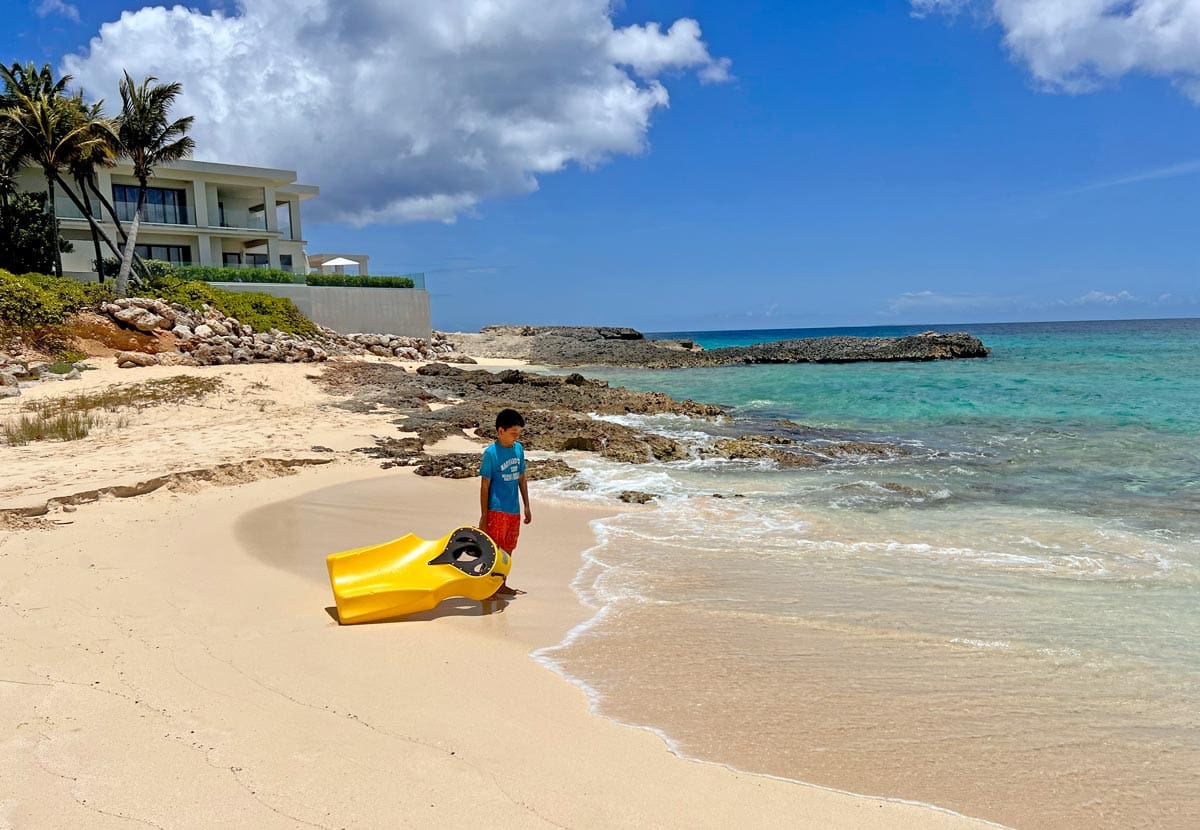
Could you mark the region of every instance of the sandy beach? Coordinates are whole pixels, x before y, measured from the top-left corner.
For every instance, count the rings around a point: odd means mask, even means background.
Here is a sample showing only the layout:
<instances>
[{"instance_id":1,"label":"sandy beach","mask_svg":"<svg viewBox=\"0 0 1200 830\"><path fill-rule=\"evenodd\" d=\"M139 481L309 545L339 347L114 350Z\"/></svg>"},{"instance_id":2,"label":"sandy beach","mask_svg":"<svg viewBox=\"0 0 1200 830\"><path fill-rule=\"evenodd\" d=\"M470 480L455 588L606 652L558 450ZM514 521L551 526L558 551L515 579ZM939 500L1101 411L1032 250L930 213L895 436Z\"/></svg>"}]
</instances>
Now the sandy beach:
<instances>
[{"instance_id":1,"label":"sandy beach","mask_svg":"<svg viewBox=\"0 0 1200 830\"><path fill-rule=\"evenodd\" d=\"M454 601L404 622L351 627L336 624L323 558L329 552L413 532L430 538L474 519L476 482L417 478L409 469L385 470L352 449L393 428L382 419L328 407L335 400L306 378L321 367L271 365L201 369L160 368L131 373L105 367L75 384L42 385L26 397L75 394L87 387L189 373L222 375L225 391L196 404L144 409L119 428L100 429L83 441L3 448L2 508L29 507L63 494L190 470L267 458L323 460L325 465L287 468L253 464L219 480L174 482L145 495L53 509L42 519L8 518L0 536L0 613L4 619L0 697L6 712L0 778L12 784L0 798L0 826L317 827L418 826L768 826L922 828L991 826L927 807L855 796L676 758L657 735L592 715L586 694L528 656L592 614L569 588L602 510L558 504L535 505L535 522L524 533L512 582L529 592L509 603Z\"/></svg>"}]
</instances>

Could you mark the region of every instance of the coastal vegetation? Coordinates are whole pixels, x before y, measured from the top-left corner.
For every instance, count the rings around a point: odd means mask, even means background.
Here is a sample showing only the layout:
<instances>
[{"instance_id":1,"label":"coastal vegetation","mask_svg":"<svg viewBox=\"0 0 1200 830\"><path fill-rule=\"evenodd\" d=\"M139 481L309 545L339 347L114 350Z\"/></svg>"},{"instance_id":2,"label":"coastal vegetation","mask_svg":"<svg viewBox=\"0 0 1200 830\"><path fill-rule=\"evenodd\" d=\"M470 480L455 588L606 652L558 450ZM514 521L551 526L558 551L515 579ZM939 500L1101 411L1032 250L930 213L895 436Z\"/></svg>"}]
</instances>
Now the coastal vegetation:
<instances>
[{"instance_id":1,"label":"coastal vegetation","mask_svg":"<svg viewBox=\"0 0 1200 830\"><path fill-rule=\"evenodd\" d=\"M22 414L5 422L0 432L9 446L18 446L41 440L79 440L88 436L92 428L104 424L120 429L128 425L129 419L121 410L140 411L152 407L168 405L178 406L199 401L224 389L224 382L218 377L177 376L156 379L129 385L111 387L103 390L32 402L24 405Z\"/></svg>"},{"instance_id":2,"label":"coastal vegetation","mask_svg":"<svg viewBox=\"0 0 1200 830\"><path fill-rule=\"evenodd\" d=\"M206 304L226 315L251 326L257 331L267 331L273 329L301 336L315 335L318 331L317 326L301 312L291 299L255 292L237 292L227 291L200 281L169 278L155 283L152 295L168 302L178 303L189 308L197 309Z\"/></svg>"},{"instance_id":3,"label":"coastal vegetation","mask_svg":"<svg viewBox=\"0 0 1200 830\"><path fill-rule=\"evenodd\" d=\"M79 312L94 309L115 298L112 286L107 284L82 283L69 277L58 277L35 273L16 275L0 269L0 346L19 338L32 347L56 359L70 350L72 339L96 335ZM199 308L206 304L227 316L233 317L262 331L273 329L301 336L317 334L317 327L288 299L255 292L230 292L200 281L178 279L172 276L153 276L146 279L146 294L192 308ZM114 347L129 348L134 344L114 343ZM148 261L152 274L154 261Z\"/></svg>"},{"instance_id":4,"label":"coastal vegetation","mask_svg":"<svg viewBox=\"0 0 1200 830\"><path fill-rule=\"evenodd\" d=\"M16 273L53 271L56 253L53 247L56 239L59 252L65 253L73 251L73 245L55 231L53 218L46 212L46 193L6 193L0 190L0 269Z\"/></svg>"},{"instance_id":5,"label":"coastal vegetation","mask_svg":"<svg viewBox=\"0 0 1200 830\"><path fill-rule=\"evenodd\" d=\"M382 276L378 277L331 274L309 274L306 278L306 284L313 286L349 287L384 288L413 288L415 284L413 278L400 276Z\"/></svg>"},{"instance_id":6,"label":"coastal vegetation","mask_svg":"<svg viewBox=\"0 0 1200 830\"><path fill-rule=\"evenodd\" d=\"M21 228L23 232L9 231L9 239L23 239L22 251L36 255L38 248L29 248L28 238L31 227L41 234L50 257L26 264L23 258L7 264L21 270L30 263L61 277L63 247L53 209L39 225L29 224L27 204L16 198L16 173L26 165L39 165L46 180L45 204L53 207L57 191L68 197L89 224L95 252L95 265L100 282L105 278L101 244L120 261L117 277L117 294L124 297L135 265L142 276L146 269L135 251L140 212L145 204L147 183L155 166L189 157L195 144L187 134L193 117L170 120L170 109L183 88L177 83L160 84L153 75L136 84L127 72L120 84L122 112L113 119L104 115L103 101L86 104L83 92L67 93L71 75L56 78L48 63L39 70L33 62L22 65L15 62L10 66L0 65L0 208L0 229ZM113 167L120 158L130 159L139 183L137 209L128 230L109 199L98 189L95 173L98 167ZM114 241L99 223L105 210L119 234ZM101 216L95 215L94 204L100 205Z\"/></svg>"}]
</instances>

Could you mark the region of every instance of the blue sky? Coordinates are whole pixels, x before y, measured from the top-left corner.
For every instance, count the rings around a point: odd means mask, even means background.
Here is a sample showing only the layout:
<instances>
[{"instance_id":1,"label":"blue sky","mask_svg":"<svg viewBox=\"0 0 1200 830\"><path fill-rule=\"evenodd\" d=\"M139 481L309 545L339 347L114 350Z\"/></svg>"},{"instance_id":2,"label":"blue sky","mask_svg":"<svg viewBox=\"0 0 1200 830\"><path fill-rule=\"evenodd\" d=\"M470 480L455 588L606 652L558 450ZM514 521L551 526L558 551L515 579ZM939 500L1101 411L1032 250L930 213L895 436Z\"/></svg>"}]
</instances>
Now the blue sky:
<instances>
[{"instance_id":1,"label":"blue sky","mask_svg":"<svg viewBox=\"0 0 1200 830\"><path fill-rule=\"evenodd\" d=\"M415 195L409 201L380 201L378 221L312 210L318 200L339 198L313 145L336 154L339 123L311 123L311 135L289 131L290 149L304 164L283 157L238 159L299 169L302 181L323 186L323 195L305 205L309 251L367 252L374 273L427 272L436 328L467 329L491 322L631 325L648 331L912 323L1200 316L1200 104L1190 96L1196 68L1153 55L1128 67L1046 68L1044 43L1020 41L1027 23L963 3L944 3L955 15L902 2L657 2L631 0L612 15L613 30L691 18L703 32L667 64L629 72L642 91L661 83L670 104L650 106L640 152L623 137L588 138L559 169L481 162L450 213L410 222L422 186L458 178L454 158L469 166L508 139L425 165L420 181L395 175L390 166L419 166L388 153L361 160L386 187ZM62 64L65 55L79 55L82 77L103 77L89 43L128 3L5 0L0 58ZM134 76L153 71L114 29L104 40ZM489 91L493 100L512 95L514 112L529 108L519 88ZM391 98L385 89L377 106L395 111L427 104ZM240 130L271 129L241 115ZM550 69L538 64L529 77L543 77ZM211 126L214 142L229 125ZM226 3L229 18L243 9ZM471 75L496 73L490 64Z\"/></svg>"}]
</instances>

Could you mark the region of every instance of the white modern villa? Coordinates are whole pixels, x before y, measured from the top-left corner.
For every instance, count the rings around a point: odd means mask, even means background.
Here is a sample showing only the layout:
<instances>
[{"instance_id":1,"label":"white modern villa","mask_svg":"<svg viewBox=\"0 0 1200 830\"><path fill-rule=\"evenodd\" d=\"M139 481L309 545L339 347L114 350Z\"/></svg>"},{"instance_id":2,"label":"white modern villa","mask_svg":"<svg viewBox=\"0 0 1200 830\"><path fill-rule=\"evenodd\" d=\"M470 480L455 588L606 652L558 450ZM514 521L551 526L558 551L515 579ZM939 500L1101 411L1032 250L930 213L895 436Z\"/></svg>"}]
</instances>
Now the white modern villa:
<instances>
[{"instance_id":1,"label":"white modern villa","mask_svg":"<svg viewBox=\"0 0 1200 830\"><path fill-rule=\"evenodd\" d=\"M306 276L315 272L343 274L345 266L356 266L360 276L367 276L368 256L359 254L306 254L301 221L301 202L319 194L319 187L297 183L295 171L186 160L156 168L148 189L135 246L140 257L178 264L238 268L274 268ZM224 290L259 292L290 299L311 320L342 332L380 332L431 339L432 335L430 308L423 274L409 274L415 285L410 289L308 285L301 275L295 284L215 281ZM72 242L73 251L63 254L63 273L83 281L97 280L94 246L88 221L71 199L56 188L55 208L62 236ZM128 162L97 171L97 189L109 200L123 226L132 221L136 208L138 183ZM45 192L47 185L39 167L25 167L17 177L20 191ZM108 235L119 244L119 236L109 214L92 194L91 209ZM102 259L113 257L110 248L101 246Z\"/></svg>"},{"instance_id":2,"label":"white modern villa","mask_svg":"<svg viewBox=\"0 0 1200 830\"><path fill-rule=\"evenodd\" d=\"M300 201L319 194L319 187L297 183L295 171L186 160L157 168L149 186L135 247L141 257L181 264L232 267L268 267L304 274L310 271L302 231ZM79 278L94 277L94 251L89 224L75 204L62 192L56 192L56 209L62 236L72 242L74 250L63 255L63 271ZM97 170L99 191L109 199L123 224L132 221L136 206L138 183L128 163L119 163L114 168ZM31 166L21 172L17 187L26 191L46 191L46 182L39 169ZM115 226L93 196L93 213L108 220L100 223L114 240L118 239ZM106 258L112 253L105 247L101 250Z\"/></svg>"}]
</instances>

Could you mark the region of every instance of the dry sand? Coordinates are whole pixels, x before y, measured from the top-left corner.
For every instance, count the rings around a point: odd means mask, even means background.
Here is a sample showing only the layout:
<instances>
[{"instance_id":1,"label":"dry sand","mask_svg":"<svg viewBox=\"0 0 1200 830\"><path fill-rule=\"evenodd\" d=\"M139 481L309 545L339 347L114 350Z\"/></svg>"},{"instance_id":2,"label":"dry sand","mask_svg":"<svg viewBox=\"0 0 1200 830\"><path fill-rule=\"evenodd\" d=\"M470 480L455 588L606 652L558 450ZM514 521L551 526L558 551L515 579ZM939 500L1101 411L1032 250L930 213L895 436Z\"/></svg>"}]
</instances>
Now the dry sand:
<instances>
[{"instance_id":1,"label":"dry sand","mask_svg":"<svg viewBox=\"0 0 1200 830\"><path fill-rule=\"evenodd\" d=\"M146 410L129 426L77 442L0 449L0 506L22 506L69 491L251 457L312 458L311 444L332 447L331 464L231 486L194 486L99 502L47 517L56 527L0 530L0 822L0 827L414 827L793 826L819 828L962 828L988 825L924 807L854 796L675 758L656 735L592 716L585 693L530 659L530 650L557 642L572 625L590 614L569 589L597 512L563 504L542 505L534 488L534 524L524 529L511 582L530 592L509 603L452 602L405 622L345 627L334 622L322 556L336 550L411 532L433 538L477 517L475 481L420 480L408 470L383 471L348 449L395 430L382 419L326 407L332 399L303 377L320 367L272 365L201 370L173 368L90 376L83 383L143 380L157 373L226 373L230 397L198 406ZM269 406L243 406L252 385L254 389ZM78 391L58 384L31 391L43 395Z\"/></svg>"}]
</instances>

